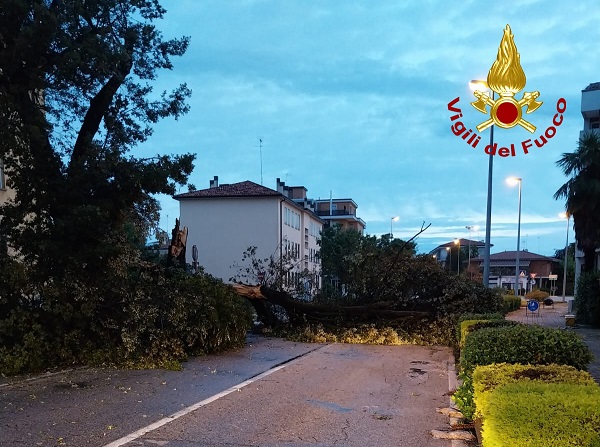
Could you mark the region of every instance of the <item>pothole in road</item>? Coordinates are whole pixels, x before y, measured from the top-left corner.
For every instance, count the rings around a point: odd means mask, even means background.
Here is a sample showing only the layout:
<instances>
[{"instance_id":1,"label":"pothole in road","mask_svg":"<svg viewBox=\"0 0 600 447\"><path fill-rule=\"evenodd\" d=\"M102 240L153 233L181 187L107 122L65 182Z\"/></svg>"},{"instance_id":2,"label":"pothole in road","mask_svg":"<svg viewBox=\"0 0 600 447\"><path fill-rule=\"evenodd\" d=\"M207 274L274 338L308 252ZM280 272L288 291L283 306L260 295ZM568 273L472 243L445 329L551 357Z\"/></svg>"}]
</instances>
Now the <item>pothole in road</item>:
<instances>
[{"instance_id":1,"label":"pothole in road","mask_svg":"<svg viewBox=\"0 0 600 447\"><path fill-rule=\"evenodd\" d=\"M411 378L415 378L420 377L427 374L428 372L419 368L410 368L408 375Z\"/></svg>"}]
</instances>

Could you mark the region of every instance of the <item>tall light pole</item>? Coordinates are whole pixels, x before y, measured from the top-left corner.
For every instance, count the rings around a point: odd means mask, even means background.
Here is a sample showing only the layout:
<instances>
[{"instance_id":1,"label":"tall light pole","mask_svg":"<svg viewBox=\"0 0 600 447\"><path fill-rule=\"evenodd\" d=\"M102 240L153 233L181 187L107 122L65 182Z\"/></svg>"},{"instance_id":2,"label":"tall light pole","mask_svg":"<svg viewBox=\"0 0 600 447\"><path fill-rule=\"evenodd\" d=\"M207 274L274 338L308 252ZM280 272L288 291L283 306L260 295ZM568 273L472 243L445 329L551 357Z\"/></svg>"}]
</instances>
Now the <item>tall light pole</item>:
<instances>
[{"instance_id":1,"label":"tall light pole","mask_svg":"<svg viewBox=\"0 0 600 447\"><path fill-rule=\"evenodd\" d=\"M518 185L518 216L517 249L516 256L515 279L516 277L515 286L515 295L519 297L519 278L520 268L519 264L520 248L520 237L521 215L521 204L522 182L522 178L515 177L511 177L507 179L507 183L512 186Z\"/></svg>"},{"instance_id":2,"label":"tall light pole","mask_svg":"<svg viewBox=\"0 0 600 447\"><path fill-rule=\"evenodd\" d=\"M451 260L451 247L446 247L446 251L448 252L449 256L449 271L450 273L452 269Z\"/></svg>"},{"instance_id":3,"label":"tall light pole","mask_svg":"<svg viewBox=\"0 0 600 447\"><path fill-rule=\"evenodd\" d=\"M458 258L457 263L457 275L460 275L460 239L456 238L458 239L454 239L454 244L458 246L457 257Z\"/></svg>"},{"instance_id":4,"label":"tall light pole","mask_svg":"<svg viewBox=\"0 0 600 447\"><path fill-rule=\"evenodd\" d=\"M399 221L399 216L395 216L390 218L390 243L393 238L393 222L395 221Z\"/></svg>"},{"instance_id":5,"label":"tall light pole","mask_svg":"<svg viewBox=\"0 0 600 447\"><path fill-rule=\"evenodd\" d=\"M563 213L560 213L559 216L564 219L565 217L567 221L566 232L566 242L563 262L564 266L563 271L563 282L562 299L565 303L566 291L567 270L568 258L568 243L570 216L571 215L567 212Z\"/></svg>"}]
</instances>

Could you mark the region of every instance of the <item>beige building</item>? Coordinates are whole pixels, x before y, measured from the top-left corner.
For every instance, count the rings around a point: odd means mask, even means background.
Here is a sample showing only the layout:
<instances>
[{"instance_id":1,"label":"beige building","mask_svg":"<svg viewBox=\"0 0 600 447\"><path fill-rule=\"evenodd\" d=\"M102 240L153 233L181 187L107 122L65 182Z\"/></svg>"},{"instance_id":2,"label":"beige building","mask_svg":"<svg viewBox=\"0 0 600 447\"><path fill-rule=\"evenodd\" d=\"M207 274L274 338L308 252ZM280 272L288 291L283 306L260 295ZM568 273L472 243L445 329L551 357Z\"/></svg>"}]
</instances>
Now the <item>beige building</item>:
<instances>
[{"instance_id":1,"label":"beige building","mask_svg":"<svg viewBox=\"0 0 600 447\"><path fill-rule=\"evenodd\" d=\"M258 259L292 257L294 266L286 279L291 288L303 282L306 289L314 290L321 287L318 239L324 223L314 211L313 202L306 198L306 187L288 187L277 179L277 190L271 189L249 181L230 184L220 184L216 175L208 188L173 196L179 201L181 226L188 227L186 262L192 263L192 246L197 246L199 264L209 273L228 282L238 273L244 251L253 246L257 247Z\"/></svg>"},{"instance_id":2,"label":"beige building","mask_svg":"<svg viewBox=\"0 0 600 447\"><path fill-rule=\"evenodd\" d=\"M341 225L343 229L355 230L363 234L367 224L360 218L355 215L358 207L354 200L350 199L326 199L324 200L315 200L315 207L317 215L326 222L327 225Z\"/></svg>"}]
</instances>

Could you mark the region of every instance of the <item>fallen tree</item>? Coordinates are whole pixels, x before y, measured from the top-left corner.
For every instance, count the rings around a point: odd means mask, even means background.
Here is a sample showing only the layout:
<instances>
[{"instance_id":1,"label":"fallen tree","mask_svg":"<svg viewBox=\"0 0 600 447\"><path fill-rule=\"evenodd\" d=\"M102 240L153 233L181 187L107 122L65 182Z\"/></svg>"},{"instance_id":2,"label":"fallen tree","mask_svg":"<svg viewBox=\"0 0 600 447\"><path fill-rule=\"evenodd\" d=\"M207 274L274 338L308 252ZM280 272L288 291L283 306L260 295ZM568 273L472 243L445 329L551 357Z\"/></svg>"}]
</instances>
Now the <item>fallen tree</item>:
<instances>
[{"instance_id":1,"label":"fallen tree","mask_svg":"<svg viewBox=\"0 0 600 447\"><path fill-rule=\"evenodd\" d=\"M377 302L364 305L342 305L314 303L295 299L286 292L271 289L265 286L257 285L234 284L234 288L239 295L248 299L255 309L260 320L268 326L273 326L281 322L281 317L278 317L276 309L272 309L269 305L279 306L284 309L290 322L294 324L301 324L307 322L313 323L336 324L342 322L365 323L380 322L388 324L403 322L409 319L417 319L429 318L433 316L432 312L421 310L399 310L395 308L398 304L391 301Z\"/></svg>"}]
</instances>

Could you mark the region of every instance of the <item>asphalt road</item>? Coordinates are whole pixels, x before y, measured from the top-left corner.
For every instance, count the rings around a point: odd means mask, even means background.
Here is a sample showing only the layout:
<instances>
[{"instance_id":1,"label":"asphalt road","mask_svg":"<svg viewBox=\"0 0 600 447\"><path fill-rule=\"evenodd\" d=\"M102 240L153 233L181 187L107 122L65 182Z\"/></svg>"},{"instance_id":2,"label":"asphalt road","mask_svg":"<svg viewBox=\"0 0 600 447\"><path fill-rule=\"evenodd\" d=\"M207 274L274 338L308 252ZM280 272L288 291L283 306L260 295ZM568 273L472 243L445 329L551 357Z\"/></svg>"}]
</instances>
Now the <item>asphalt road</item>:
<instances>
[{"instance_id":1,"label":"asphalt road","mask_svg":"<svg viewBox=\"0 0 600 447\"><path fill-rule=\"evenodd\" d=\"M105 369L78 370L11 384L0 384L0 446L111 446L181 447L204 446L365 446L450 447L450 441L432 439L429 430L448 427L447 418L435 412L435 408L448 405L448 366L453 360L448 348L411 346L397 347L354 345L314 345L293 343L275 339L250 338L248 346L237 352L195 359L185 364L184 371L129 371Z\"/></svg>"}]
</instances>

